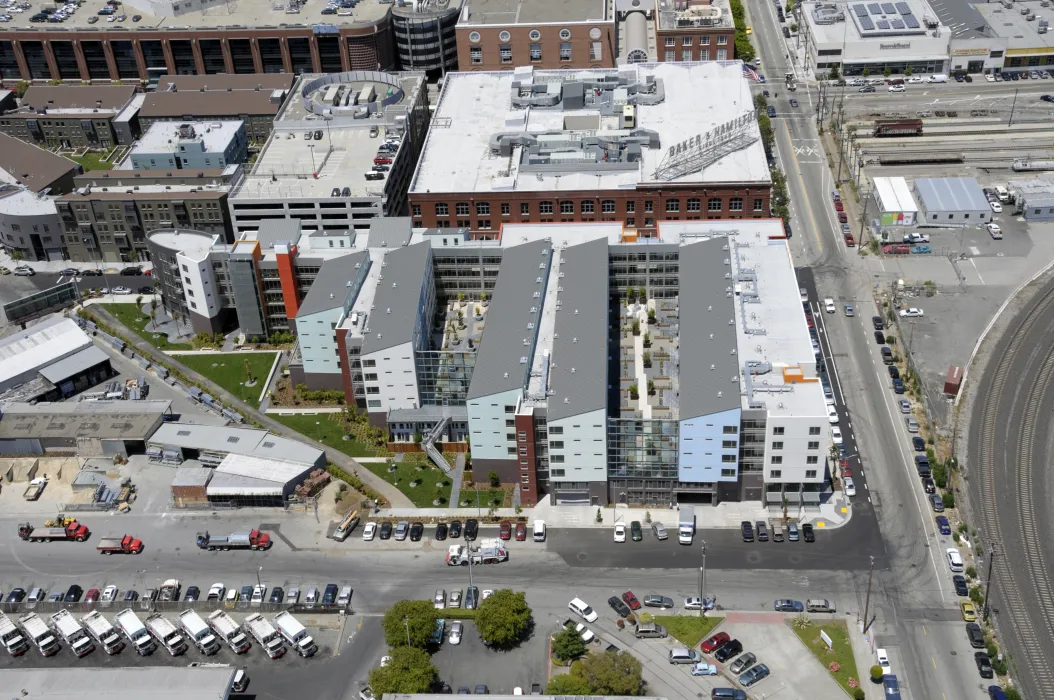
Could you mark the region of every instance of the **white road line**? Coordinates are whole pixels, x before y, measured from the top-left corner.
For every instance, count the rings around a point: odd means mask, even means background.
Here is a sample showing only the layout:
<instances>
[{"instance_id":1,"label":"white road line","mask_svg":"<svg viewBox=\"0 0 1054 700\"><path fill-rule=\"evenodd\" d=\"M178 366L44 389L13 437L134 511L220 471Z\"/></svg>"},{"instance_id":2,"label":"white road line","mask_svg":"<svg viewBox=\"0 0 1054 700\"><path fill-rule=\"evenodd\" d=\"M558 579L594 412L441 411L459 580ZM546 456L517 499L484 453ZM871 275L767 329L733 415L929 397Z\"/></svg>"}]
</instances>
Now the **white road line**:
<instances>
[{"instance_id":1,"label":"white road line","mask_svg":"<svg viewBox=\"0 0 1054 700\"><path fill-rule=\"evenodd\" d=\"M982 285L986 285L986 284L983 279L983 278L980 274L975 262L973 258L971 258L970 261L971 264L974 268L976 273L982 284Z\"/></svg>"},{"instance_id":2,"label":"white road line","mask_svg":"<svg viewBox=\"0 0 1054 700\"><path fill-rule=\"evenodd\" d=\"M814 318L819 318L819 323L825 336L828 340L827 346L828 352L824 353L824 361L828 366L828 370L831 380L832 386L837 393L840 405L845 406L844 394L841 389L836 367L833 358L833 350L830 343L829 337L826 332L826 325L824 321L823 316L826 312L818 308L817 312L814 312Z\"/></svg>"}]
</instances>

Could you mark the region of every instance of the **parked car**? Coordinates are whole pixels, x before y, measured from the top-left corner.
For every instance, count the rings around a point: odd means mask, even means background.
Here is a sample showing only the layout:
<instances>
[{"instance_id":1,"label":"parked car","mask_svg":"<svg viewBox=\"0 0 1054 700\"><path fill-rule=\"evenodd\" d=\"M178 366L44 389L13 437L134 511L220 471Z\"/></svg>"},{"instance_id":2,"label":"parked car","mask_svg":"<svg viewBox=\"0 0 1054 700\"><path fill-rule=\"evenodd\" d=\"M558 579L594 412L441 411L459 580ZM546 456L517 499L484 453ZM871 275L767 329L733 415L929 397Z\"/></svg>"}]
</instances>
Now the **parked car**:
<instances>
[{"instance_id":1,"label":"parked car","mask_svg":"<svg viewBox=\"0 0 1054 700\"><path fill-rule=\"evenodd\" d=\"M624 524L620 523L614 526L613 535L613 539L615 543L626 543L626 528Z\"/></svg>"},{"instance_id":2,"label":"parked car","mask_svg":"<svg viewBox=\"0 0 1054 700\"><path fill-rule=\"evenodd\" d=\"M119 591L116 585L111 584L105 587L102 594L101 601L105 603L111 603L116 601Z\"/></svg>"},{"instance_id":3,"label":"parked car","mask_svg":"<svg viewBox=\"0 0 1054 700\"><path fill-rule=\"evenodd\" d=\"M814 542L815 538L813 525L806 523L801 526L801 531L805 542Z\"/></svg>"},{"instance_id":4,"label":"parked car","mask_svg":"<svg viewBox=\"0 0 1054 700\"><path fill-rule=\"evenodd\" d=\"M724 663L733 657L739 654L744 650L742 644L738 639L733 639L718 649L714 654L714 658L719 662Z\"/></svg>"},{"instance_id":5,"label":"parked car","mask_svg":"<svg viewBox=\"0 0 1054 700\"><path fill-rule=\"evenodd\" d=\"M458 520L454 520L450 522L448 530L448 536L451 538L457 538L461 536L462 528L462 523Z\"/></svg>"},{"instance_id":6,"label":"parked car","mask_svg":"<svg viewBox=\"0 0 1054 700\"><path fill-rule=\"evenodd\" d=\"M512 533L512 527L511 522L507 520L503 520L500 524L499 529L499 536L501 540L507 541L511 539Z\"/></svg>"},{"instance_id":7,"label":"parked car","mask_svg":"<svg viewBox=\"0 0 1054 700\"><path fill-rule=\"evenodd\" d=\"M982 678L990 679L994 677L994 671L990 660L986 652L982 651L983 652L976 652L974 656L975 664L978 670L979 674Z\"/></svg>"},{"instance_id":8,"label":"parked car","mask_svg":"<svg viewBox=\"0 0 1054 700\"><path fill-rule=\"evenodd\" d=\"M473 541L476 539L478 532L478 522L474 519L469 519L465 521L464 537L466 541Z\"/></svg>"},{"instance_id":9,"label":"parked car","mask_svg":"<svg viewBox=\"0 0 1054 700\"><path fill-rule=\"evenodd\" d=\"M786 612L795 613L804 611L804 604L800 601L788 599L779 599L774 602L774 610L778 612Z\"/></svg>"},{"instance_id":10,"label":"parked car","mask_svg":"<svg viewBox=\"0 0 1054 700\"><path fill-rule=\"evenodd\" d=\"M632 521L630 524L630 536L633 541L637 542L642 541L642 529L640 521Z\"/></svg>"},{"instance_id":11,"label":"parked car","mask_svg":"<svg viewBox=\"0 0 1054 700\"><path fill-rule=\"evenodd\" d=\"M632 612L629 606L618 597L612 596L607 601L609 605L620 617L625 618L629 616Z\"/></svg>"},{"instance_id":12,"label":"parked car","mask_svg":"<svg viewBox=\"0 0 1054 700\"><path fill-rule=\"evenodd\" d=\"M368 522L364 527L362 537L363 541L372 541L376 537L377 531L377 524L374 522Z\"/></svg>"},{"instance_id":13,"label":"parked car","mask_svg":"<svg viewBox=\"0 0 1054 700\"><path fill-rule=\"evenodd\" d=\"M526 523L522 522L517 522L515 528L515 537L516 541L526 541L527 536Z\"/></svg>"},{"instance_id":14,"label":"parked car","mask_svg":"<svg viewBox=\"0 0 1054 700\"><path fill-rule=\"evenodd\" d=\"M195 601L199 600L200 594L200 587L191 585L187 588L183 597L184 602Z\"/></svg>"},{"instance_id":15,"label":"parked car","mask_svg":"<svg viewBox=\"0 0 1054 700\"><path fill-rule=\"evenodd\" d=\"M645 596L643 603L645 607L671 608L674 606L674 602L672 598L654 594L650 594Z\"/></svg>"},{"instance_id":16,"label":"parked car","mask_svg":"<svg viewBox=\"0 0 1054 700\"><path fill-rule=\"evenodd\" d=\"M737 658L730 667L730 672L734 674L740 674L756 663L757 660L755 654L748 652Z\"/></svg>"},{"instance_id":17,"label":"parked car","mask_svg":"<svg viewBox=\"0 0 1054 700\"><path fill-rule=\"evenodd\" d=\"M965 625L968 638L972 647L974 648L981 649L985 647L984 633L979 624L975 622L971 622Z\"/></svg>"},{"instance_id":18,"label":"parked car","mask_svg":"<svg viewBox=\"0 0 1054 700\"><path fill-rule=\"evenodd\" d=\"M730 641L730 636L725 632L719 632L704 640L701 644L702 653L711 654Z\"/></svg>"},{"instance_id":19,"label":"parked car","mask_svg":"<svg viewBox=\"0 0 1054 700\"><path fill-rule=\"evenodd\" d=\"M953 586L958 596L965 597L969 595L968 585L964 576L956 574L952 576Z\"/></svg>"},{"instance_id":20,"label":"parked car","mask_svg":"<svg viewBox=\"0 0 1054 700\"><path fill-rule=\"evenodd\" d=\"M423 535L424 527L423 523L419 522L414 522L411 526L409 536L411 541L416 542L421 540Z\"/></svg>"},{"instance_id":21,"label":"parked car","mask_svg":"<svg viewBox=\"0 0 1054 700\"><path fill-rule=\"evenodd\" d=\"M274 587L271 592L269 602L273 604L281 604L284 599L284 591L282 587Z\"/></svg>"},{"instance_id":22,"label":"parked car","mask_svg":"<svg viewBox=\"0 0 1054 700\"><path fill-rule=\"evenodd\" d=\"M739 683L745 687L749 687L763 679L769 675L769 668L764 664L759 664L750 668L745 672L739 676Z\"/></svg>"},{"instance_id":23,"label":"parked car","mask_svg":"<svg viewBox=\"0 0 1054 700\"><path fill-rule=\"evenodd\" d=\"M404 541L408 535L409 531L409 522L404 520L398 522L395 529L395 539L398 541Z\"/></svg>"},{"instance_id":24,"label":"parked car","mask_svg":"<svg viewBox=\"0 0 1054 700\"><path fill-rule=\"evenodd\" d=\"M447 539L448 529L447 524L443 523L439 523L436 527L434 535L434 539L438 541L443 541Z\"/></svg>"},{"instance_id":25,"label":"parked car","mask_svg":"<svg viewBox=\"0 0 1054 700\"><path fill-rule=\"evenodd\" d=\"M741 521L741 534L743 542L753 542L754 540L753 527L750 521Z\"/></svg>"},{"instance_id":26,"label":"parked car","mask_svg":"<svg viewBox=\"0 0 1054 700\"><path fill-rule=\"evenodd\" d=\"M629 606L631 610L637 610L641 608L641 603L631 591L627 591L622 594L622 600Z\"/></svg>"},{"instance_id":27,"label":"parked car","mask_svg":"<svg viewBox=\"0 0 1054 700\"><path fill-rule=\"evenodd\" d=\"M951 535L951 526L947 517L942 515L937 515L935 521L941 535Z\"/></svg>"}]
</instances>

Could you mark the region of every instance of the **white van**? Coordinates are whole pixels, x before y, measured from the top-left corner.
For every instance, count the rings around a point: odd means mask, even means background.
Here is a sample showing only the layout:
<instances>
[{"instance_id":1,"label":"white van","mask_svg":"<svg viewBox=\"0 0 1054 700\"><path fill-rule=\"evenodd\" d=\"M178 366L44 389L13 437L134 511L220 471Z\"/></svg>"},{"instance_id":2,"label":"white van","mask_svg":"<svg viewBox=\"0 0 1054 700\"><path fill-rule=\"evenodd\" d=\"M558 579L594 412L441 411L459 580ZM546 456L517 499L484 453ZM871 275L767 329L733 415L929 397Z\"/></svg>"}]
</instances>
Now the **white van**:
<instances>
[{"instance_id":1,"label":"white van","mask_svg":"<svg viewBox=\"0 0 1054 700\"><path fill-rule=\"evenodd\" d=\"M1008 190L1004 187L996 184L993 188L995 193L997 197L1001 203L1008 203L1009 199L1009 194Z\"/></svg>"},{"instance_id":2,"label":"white van","mask_svg":"<svg viewBox=\"0 0 1054 700\"><path fill-rule=\"evenodd\" d=\"M948 76L945 74L934 74L928 77L928 81L931 83L946 83L948 80Z\"/></svg>"},{"instance_id":3,"label":"white van","mask_svg":"<svg viewBox=\"0 0 1054 700\"><path fill-rule=\"evenodd\" d=\"M598 615L590 606L580 599L574 598L569 603L568 608L588 622L594 622L598 619Z\"/></svg>"},{"instance_id":4,"label":"white van","mask_svg":"<svg viewBox=\"0 0 1054 700\"><path fill-rule=\"evenodd\" d=\"M963 561L960 554L956 548L950 548L946 550L947 561L950 570L955 573L959 573L963 571Z\"/></svg>"},{"instance_id":5,"label":"white van","mask_svg":"<svg viewBox=\"0 0 1054 700\"><path fill-rule=\"evenodd\" d=\"M536 520L533 524L533 542L544 542L546 538L546 526L543 520Z\"/></svg>"}]
</instances>

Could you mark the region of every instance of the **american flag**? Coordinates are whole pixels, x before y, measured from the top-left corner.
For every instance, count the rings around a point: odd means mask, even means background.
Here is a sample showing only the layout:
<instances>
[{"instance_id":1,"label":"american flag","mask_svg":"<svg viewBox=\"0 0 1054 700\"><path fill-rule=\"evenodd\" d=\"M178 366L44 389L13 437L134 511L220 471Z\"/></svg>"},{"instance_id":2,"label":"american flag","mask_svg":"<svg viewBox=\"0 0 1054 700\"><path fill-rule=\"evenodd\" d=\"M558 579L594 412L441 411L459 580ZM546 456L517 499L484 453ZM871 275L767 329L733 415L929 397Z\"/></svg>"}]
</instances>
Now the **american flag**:
<instances>
[{"instance_id":1,"label":"american flag","mask_svg":"<svg viewBox=\"0 0 1054 700\"><path fill-rule=\"evenodd\" d=\"M755 81L759 81L760 79L758 73L750 67L745 64L743 66L743 71L745 76Z\"/></svg>"}]
</instances>

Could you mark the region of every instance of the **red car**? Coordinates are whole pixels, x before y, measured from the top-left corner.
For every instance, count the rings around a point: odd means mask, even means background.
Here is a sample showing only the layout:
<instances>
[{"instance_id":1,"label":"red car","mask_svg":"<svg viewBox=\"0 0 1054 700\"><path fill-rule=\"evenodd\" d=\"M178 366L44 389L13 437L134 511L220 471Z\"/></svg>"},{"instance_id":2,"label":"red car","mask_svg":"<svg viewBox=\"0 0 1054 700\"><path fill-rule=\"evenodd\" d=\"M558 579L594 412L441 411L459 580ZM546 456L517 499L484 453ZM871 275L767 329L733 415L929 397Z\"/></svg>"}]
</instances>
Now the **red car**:
<instances>
[{"instance_id":1,"label":"red car","mask_svg":"<svg viewBox=\"0 0 1054 700\"><path fill-rule=\"evenodd\" d=\"M843 210L842 212L838 212L838 219L840 223L846 223L848 222L846 213Z\"/></svg>"},{"instance_id":2,"label":"red car","mask_svg":"<svg viewBox=\"0 0 1054 700\"><path fill-rule=\"evenodd\" d=\"M100 597L100 592L98 588L93 588L88 590L84 598L84 602L89 603L94 603L98 601Z\"/></svg>"},{"instance_id":3,"label":"red car","mask_svg":"<svg viewBox=\"0 0 1054 700\"><path fill-rule=\"evenodd\" d=\"M720 632L701 642L701 650L708 655L714 652L725 644L730 641L730 636L724 632Z\"/></svg>"},{"instance_id":4,"label":"red car","mask_svg":"<svg viewBox=\"0 0 1054 700\"><path fill-rule=\"evenodd\" d=\"M510 521L505 520L500 523L500 531L499 535L501 540L507 541L511 539L512 531L512 526Z\"/></svg>"},{"instance_id":5,"label":"red car","mask_svg":"<svg viewBox=\"0 0 1054 700\"><path fill-rule=\"evenodd\" d=\"M844 237L845 243L847 247L855 247L856 243L855 238L852 233L844 233Z\"/></svg>"},{"instance_id":6,"label":"red car","mask_svg":"<svg viewBox=\"0 0 1054 700\"><path fill-rule=\"evenodd\" d=\"M851 469L849 465L848 460L843 458L839 460L840 472L841 477L851 477L852 475Z\"/></svg>"},{"instance_id":7,"label":"red car","mask_svg":"<svg viewBox=\"0 0 1054 700\"><path fill-rule=\"evenodd\" d=\"M392 162L391 158L384 156L378 156L374 158L374 164L377 165L391 164Z\"/></svg>"},{"instance_id":8,"label":"red car","mask_svg":"<svg viewBox=\"0 0 1054 700\"><path fill-rule=\"evenodd\" d=\"M515 539L518 541L525 541L527 533L526 532L526 526L524 522L520 522L516 524L515 533Z\"/></svg>"},{"instance_id":9,"label":"red car","mask_svg":"<svg viewBox=\"0 0 1054 700\"><path fill-rule=\"evenodd\" d=\"M844 209L843 205L841 201L835 201L834 203L834 207L836 211L840 212L844 210Z\"/></svg>"},{"instance_id":10,"label":"red car","mask_svg":"<svg viewBox=\"0 0 1054 700\"><path fill-rule=\"evenodd\" d=\"M631 591L627 591L622 594L622 600L633 610L637 610L641 608L641 604L635 595Z\"/></svg>"}]
</instances>

